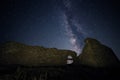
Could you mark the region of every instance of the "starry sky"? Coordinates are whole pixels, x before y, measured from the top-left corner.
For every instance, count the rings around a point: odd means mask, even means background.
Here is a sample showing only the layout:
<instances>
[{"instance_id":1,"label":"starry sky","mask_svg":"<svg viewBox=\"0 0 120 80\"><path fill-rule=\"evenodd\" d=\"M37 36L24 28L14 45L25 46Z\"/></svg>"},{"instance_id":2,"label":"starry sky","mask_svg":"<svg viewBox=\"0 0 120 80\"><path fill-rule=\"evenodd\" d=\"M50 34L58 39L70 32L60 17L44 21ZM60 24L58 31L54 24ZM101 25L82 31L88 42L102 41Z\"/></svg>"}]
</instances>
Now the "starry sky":
<instances>
[{"instance_id":1,"label":"starry sky","mask_svg":"<svg viewBox=\"0 0 120 80\"><path fill-rule=\"evenodd\" d=\"M87 37L91 37L97 39L106 45L113 49L114 53L115 52L119 59L120 59L120 48L119 50L120 44L120 36L119 38L120 30L120 8L119 4L120 4L117 0L2 0L0 3L0 43L2 43L8 41L15 41L20 42L31 45L35 45L47 47L55 47L61 49L67 49L76 51L79 55L84 45L84 39Z\"/></svg>"}]
</instances>

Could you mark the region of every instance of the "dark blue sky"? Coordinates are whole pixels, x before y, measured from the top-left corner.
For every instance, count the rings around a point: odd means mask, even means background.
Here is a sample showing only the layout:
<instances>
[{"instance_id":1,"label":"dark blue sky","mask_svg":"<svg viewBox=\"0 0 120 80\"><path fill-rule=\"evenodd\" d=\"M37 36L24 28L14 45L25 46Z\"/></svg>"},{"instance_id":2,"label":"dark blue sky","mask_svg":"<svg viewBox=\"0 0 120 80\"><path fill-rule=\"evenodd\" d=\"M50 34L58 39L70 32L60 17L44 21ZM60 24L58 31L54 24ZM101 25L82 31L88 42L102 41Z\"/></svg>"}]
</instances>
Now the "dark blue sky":
<instances>
[{"instance_id":1,"label":"dark blue sky","mask_svg":"<svg viewBox=\"0 0 120 80\"><path fill-rule=\"evenodd\" d=\"M90 37L98 39L100 41L106 45L112 48L116 54L120 59L120 48L119 50L120 44L120 36L119 38L120 30L120 14L120 9L119 2L116 1L118 0L3 0L5 1L0 1L0 29L0 41L1 43L7 41L16 41L24 43L31 45L38 45L48 47L54 47L62 49L71 49L79 52L82 47L84 42L83 41L86 37Z\"/></svg>"},{"instance_id":2,"label":"dark blue sky","mask_svg":"<svg viewBox=\"0 0 120 80\"><path fill-rule=\"evenodd\" d=\"M32 45L39 45L47 47L56 47L64 49L68 49L72 48L69 42L68 37L66 37L65 33L65 29L62 22L62 18L59 10L52 4L56 4L52 1L48 1L46 2L45 0L39 1L41 0L32 1L34 0L29 1L31 0L26 1L22 0L17 1L13 0L9 0L5 2L1 5L2 10L1 17L2 17L0 27L1 25L0 34L1 38L0 41L3 42L11 40L12 41L16 41L21 42Z\"/></svg>"}]
</instances>

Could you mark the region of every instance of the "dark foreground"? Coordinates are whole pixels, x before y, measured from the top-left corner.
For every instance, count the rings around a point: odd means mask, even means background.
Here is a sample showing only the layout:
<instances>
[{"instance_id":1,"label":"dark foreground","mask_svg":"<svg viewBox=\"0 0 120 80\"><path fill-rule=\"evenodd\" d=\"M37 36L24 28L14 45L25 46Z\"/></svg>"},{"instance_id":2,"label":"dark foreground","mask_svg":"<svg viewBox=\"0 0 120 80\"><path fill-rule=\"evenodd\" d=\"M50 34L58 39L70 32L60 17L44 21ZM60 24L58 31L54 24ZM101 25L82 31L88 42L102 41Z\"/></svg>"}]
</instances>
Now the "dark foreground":
<instances>
[{"instance_id":1,"label":"dark foreground","mask_svg":"<svg viewBox=\"0 0 120 80\"><path fill-rule=\"evenodd\" d=\"M85 66L78 65L74 65L58 66L51 66L33 67L17 66L9 66L8 68L8 64L6 68L6 66L1 66L0 69L0 80L120 80L120 67L116 66L118 67L114 67L100 68L93 68Z\"/></svg>"}]
</instances>

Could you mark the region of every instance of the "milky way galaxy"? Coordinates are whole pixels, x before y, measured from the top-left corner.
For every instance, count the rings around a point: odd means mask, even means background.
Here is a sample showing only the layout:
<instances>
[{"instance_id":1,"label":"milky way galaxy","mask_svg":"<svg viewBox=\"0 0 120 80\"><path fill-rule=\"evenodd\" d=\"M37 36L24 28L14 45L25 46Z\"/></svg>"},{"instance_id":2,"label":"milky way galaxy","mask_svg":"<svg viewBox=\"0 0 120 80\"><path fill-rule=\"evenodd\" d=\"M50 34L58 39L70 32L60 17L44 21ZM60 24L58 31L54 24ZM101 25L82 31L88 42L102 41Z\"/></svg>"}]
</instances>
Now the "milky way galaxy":
<instances>
[{"instance_id":1,"label":"milky way galaxy","mask_svg":"<svg viewBox=\"0 0 120 80\"><path fill-rule=\"evenodd\" d=\"M0 5L0 11L1 9L0 18L0 43L3 43L7 41L14 41L31 45L36 45L40 46L49 47L49 48L54 47L60 49L64 49L71 50L75 51L78 56L80 54L83 48L84 44L84 39L87 37L94 38L100 41L100 42L113 49L113 50L119 58L120 60L120 48L119 50L120 44L120 38L118 34L120 34L120 5L119 0L118 1L114 0L1 0Z\"/></svg>"},{"instance_id":2,"label":"milky way galaxy","mask_svg":"<svg viewBox=\"0 0 120 80\"><path fill-rule=\"evenodd\" d=\"M75 17L74 11L72 10L74 10L74 6L72 6L71 0L63 0L62 10L64 15L64 21L67 34L69 36L70 40L70 42L73 46L73 50L77 52L78 56L79 55L82 49L84 41L83 43L83 41L85 37L85 33L82 31L82 27L81 26Z\"/></svg>"}]
</instances>

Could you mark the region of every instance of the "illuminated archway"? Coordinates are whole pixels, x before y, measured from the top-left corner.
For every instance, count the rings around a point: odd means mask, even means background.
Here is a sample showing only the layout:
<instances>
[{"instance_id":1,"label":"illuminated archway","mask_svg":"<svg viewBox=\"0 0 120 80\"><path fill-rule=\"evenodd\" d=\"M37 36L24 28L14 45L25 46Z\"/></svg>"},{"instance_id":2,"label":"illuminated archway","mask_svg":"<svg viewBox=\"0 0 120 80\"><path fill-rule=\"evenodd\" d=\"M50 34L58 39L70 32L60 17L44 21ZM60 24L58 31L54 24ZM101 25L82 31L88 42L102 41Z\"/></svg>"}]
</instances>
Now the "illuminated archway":
<instances>
[{"instance_id":1,"label":"illuminated archway","mask_svg":"<svg viewBox=\"0 0 120 80\"><path fill-rule=\"evenodd\" d=\"M73 61L73 58L70 54L67 58L67 64L71 64L75 61Z\"/></svg>"}]
</instances>

